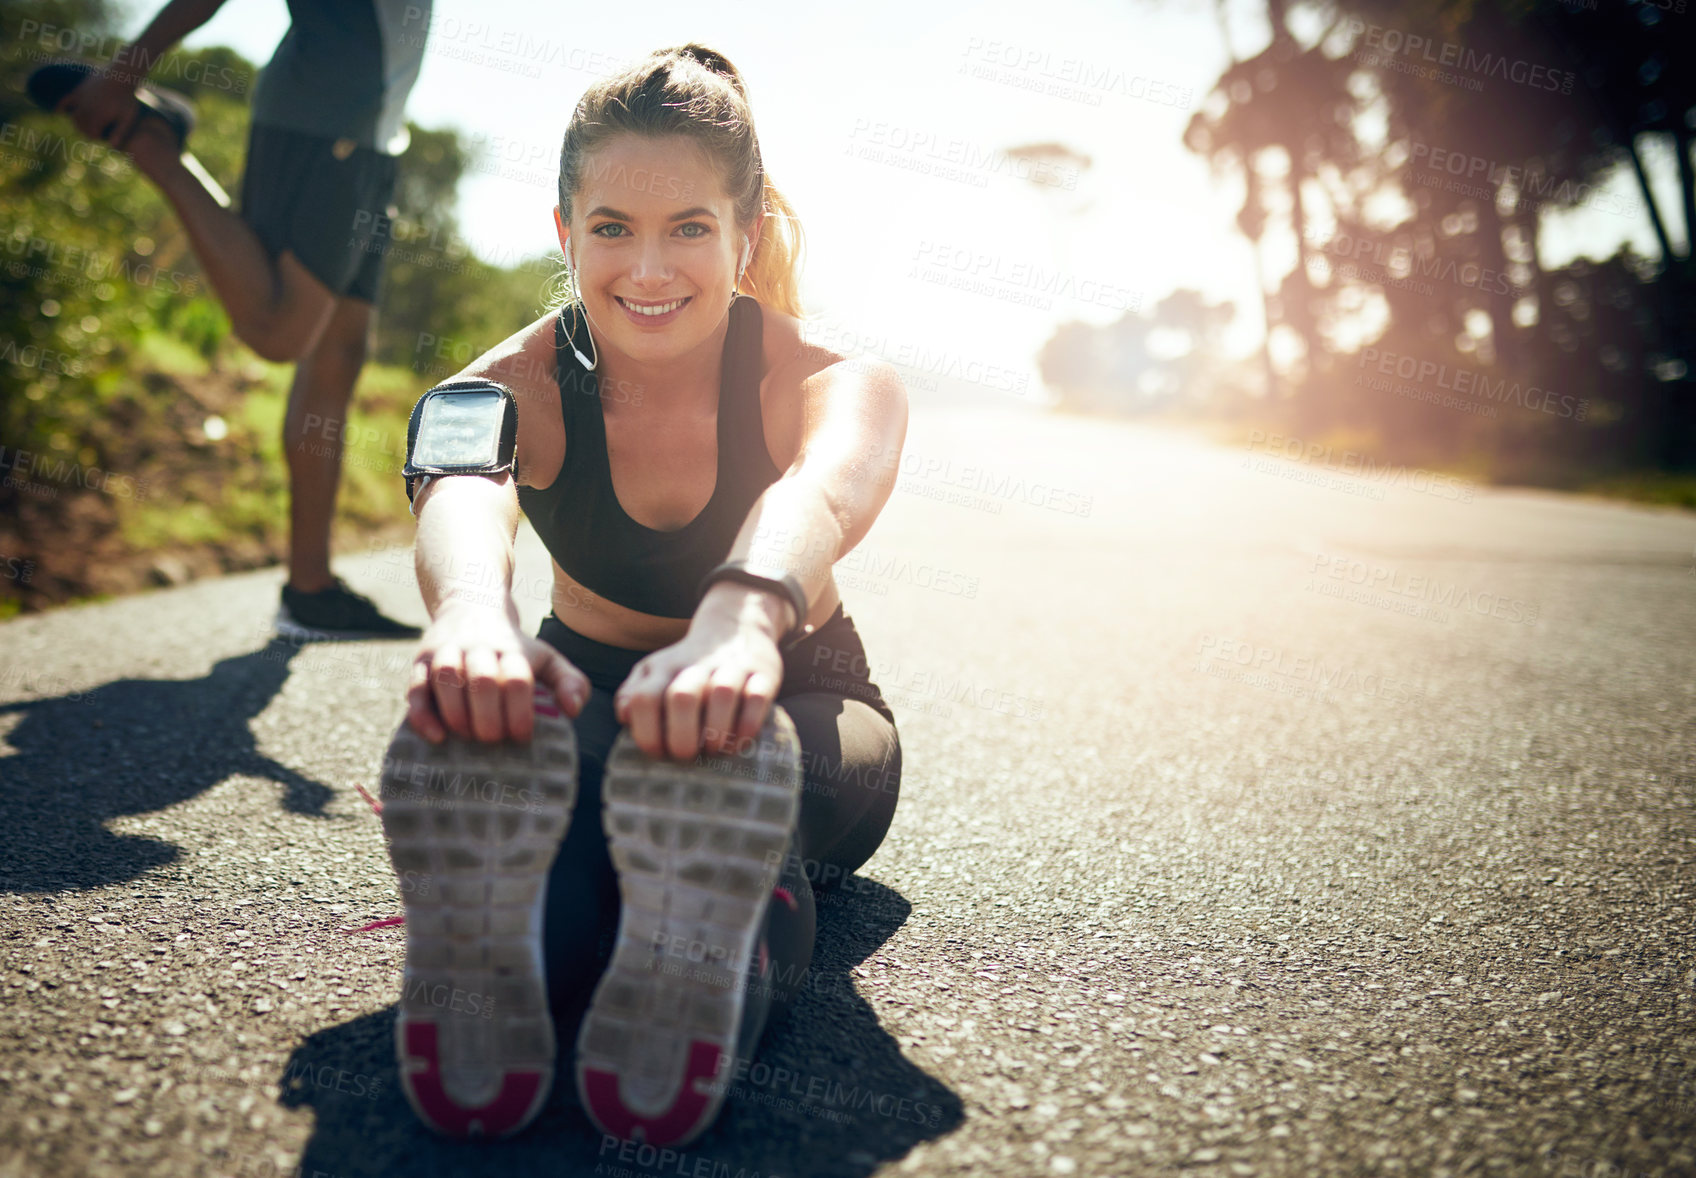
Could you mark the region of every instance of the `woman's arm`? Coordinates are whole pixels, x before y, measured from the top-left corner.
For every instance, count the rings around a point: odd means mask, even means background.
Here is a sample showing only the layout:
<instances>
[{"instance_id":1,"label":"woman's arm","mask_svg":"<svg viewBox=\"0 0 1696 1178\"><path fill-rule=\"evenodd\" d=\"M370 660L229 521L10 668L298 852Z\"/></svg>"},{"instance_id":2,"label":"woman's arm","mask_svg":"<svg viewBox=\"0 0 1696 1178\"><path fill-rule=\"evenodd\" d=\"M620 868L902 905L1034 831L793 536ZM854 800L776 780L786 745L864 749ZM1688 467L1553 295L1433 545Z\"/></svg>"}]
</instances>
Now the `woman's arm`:
<instances>
[{"instance_id":1,"label":"woman's arm","mask_svg":"<svg viewBox=\"0 0 1696 1178\"><path fill-rule=\"evenodd\" d=\"M818 602L830 580L832 565L862 540L893 491L908 415L906 391L890 366L850 364L838 357L823 367L815 350L797 357L790 372L772 375L799 383L802 418L800 451L786 473L756 500L727 557L747 560L756 571L775 576L787 573L799 579L810 604ZM776 642L796 620L786 597L734 583L719 583L704 596L684 640L643 660L614 698L618 716L648 755L689 759L704 747L726 750L758 733L781 686L782 664Z\"/></svg>"},{"instance_id":2,"label":"woman's arm","mask_svg":"<svg viewBox=\"0 0 1696 1178\"><path fill-rule=\"evenodd\" d=\"M448 733L484 741L527 740L532 732L532 694L537 681L550 688L565 712L575 717L589 693L588 680L551 646L521 632L519 614L511 593L519 503L512 471L495 475L458 475L436 478L423 486L412 504L418 520L414 561L420 588L432 620L423 637L408 692L409 723L428 740L439 741ZM557 400L551 399L551 355L541 349L551 344L551 318L545 316L481 356L458 376L496 380L513 389L518 405L517 469L523 474L562 449Z\"/></svg>"},{"instance_id":3,"label":"woman's arm","mask_svg":"<svg viewBox=\"0 0 1696 1178\"><path fill-rule=\"evenodd\" d=\"M419 584L432 620L422 638L408 691L408 722L430 742L440 742L448 733L481 741L528 740L533 732L533 692L537 681L549 688L568 715L576 716L588 694L588 680L553 648L521 631L518 612L510 592L518 504L510 472L496 476L460 475L441 477L420 490L415 505L419 522L415 547L415 563Z\"/></svg>"}]
</instances>

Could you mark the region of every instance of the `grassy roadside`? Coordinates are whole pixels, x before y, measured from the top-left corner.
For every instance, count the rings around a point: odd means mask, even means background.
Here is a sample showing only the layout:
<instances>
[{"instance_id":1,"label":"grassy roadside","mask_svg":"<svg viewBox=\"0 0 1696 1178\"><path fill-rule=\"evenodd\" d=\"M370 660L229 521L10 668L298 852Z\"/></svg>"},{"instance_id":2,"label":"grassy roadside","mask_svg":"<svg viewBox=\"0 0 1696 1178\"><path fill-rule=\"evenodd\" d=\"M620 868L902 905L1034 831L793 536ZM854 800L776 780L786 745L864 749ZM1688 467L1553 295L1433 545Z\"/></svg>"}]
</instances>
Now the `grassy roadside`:
<instances>
[{"instance_id":1,"label":"grassy roadside","mask_svg":"<svg viewBox=\"0 0 1696 1178\"><path fill-rule=\"evenodd\" d=\"M231 341L215 348L210 358L172 335L156 332L143 336L112 387L67 390L99 399L99 467L91 451L7 457L16 511L0 521L0 617L278 563L286 554L288 519L287 472L280 435L293 366L264 363ZM313 422L310 444L326 446L342 440L344 453L334 537L337 552L409 540L413 529L400 479L409 410L427 382L407 368L369 365L362 375L348 419Z\"/></svg>"}]
</instances>

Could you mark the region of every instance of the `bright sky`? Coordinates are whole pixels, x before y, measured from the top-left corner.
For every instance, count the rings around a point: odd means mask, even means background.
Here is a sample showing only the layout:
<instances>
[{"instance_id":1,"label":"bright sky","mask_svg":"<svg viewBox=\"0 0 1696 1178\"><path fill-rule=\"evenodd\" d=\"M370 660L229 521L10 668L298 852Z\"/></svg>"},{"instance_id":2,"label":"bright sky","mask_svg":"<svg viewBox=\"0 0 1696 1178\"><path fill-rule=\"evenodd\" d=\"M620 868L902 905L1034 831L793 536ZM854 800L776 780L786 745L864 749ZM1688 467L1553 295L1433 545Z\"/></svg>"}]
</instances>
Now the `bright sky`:
<instances>
[{"instance_id":1,"label":"bright sky","mask_svg":"<svg viewBox=\"0 0 1696 1178\"><path fill-rule=\"evenodd\" d=\"M1233 227L1242 192L1182 146L1182 129L1227 61L1211 0L1055 0L934 5L907 0L866 0L853 6L717 4L654 0L639 6L560 3L556 0L437 0L424 66L407 111L421 126L451 125L488 146L487 170L467 176L459 193L462 237L482 257L506 263L555 247L551 220L559 138L576 99L592 80L655 48L696 39L725 53L745 75L768 171L799 211L810 247L804 289L809 310L821 316L821 342L864 345L894 361L924 349L924 363L1006 390L1028 375L1029 396L1036 397L1035 352L1064 319L1105 322L1184 285L1239 304L1233 351L1245 352L1259 340L1261 318L1249 247ZM231 0L188 44L229 44L262 65L288 25L285 0ZM1603 255L1625 235L1655 253L1644 219L1601 210L1566 216L1548 262L1582 251ZM1051 172L1056 185L1038 187L1002 149L1055 140L1091 158L1088 169ZM1235 2L1232 35L1240 55L1264 45L1263 5ZM156 4L131 4L135 32Z\"/></svg>"}]
</instances>

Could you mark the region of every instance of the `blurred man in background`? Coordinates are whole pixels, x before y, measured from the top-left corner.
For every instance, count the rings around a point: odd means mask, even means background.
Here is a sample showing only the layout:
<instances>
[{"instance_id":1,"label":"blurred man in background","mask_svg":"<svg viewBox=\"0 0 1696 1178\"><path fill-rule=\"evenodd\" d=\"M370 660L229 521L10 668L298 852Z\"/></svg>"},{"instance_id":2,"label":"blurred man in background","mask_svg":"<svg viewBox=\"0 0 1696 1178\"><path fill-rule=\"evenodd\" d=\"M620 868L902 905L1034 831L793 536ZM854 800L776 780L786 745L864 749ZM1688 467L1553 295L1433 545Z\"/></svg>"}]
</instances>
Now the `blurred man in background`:
<instances>
[{"instance_id":1,"label":"blurred man in background","mask_svg":"<svg viewBox=\"0 0 1696 1178\"><path fill-rule=\"evenodd\" d=\"M384 616L370 600L350 590L330 571L330 533L341 469L343 426L371 333L398 156L408 144L403 108L419 71L431 16L430 0L287 0L292 24L257 83L239 212L185 149L194 114L183 96L145 84L146 73L170 48L211 19L226 0L170 0L136 40L99 68L68 61L42 66L30 77L30 94L43 105L69 114L83 133L125 151L174 207L238 336L265 359L296 364L283 431L291 494L288 573L276 622L279 634L296 639L418 636L419 630Z\"/></svg>"}]
</instances>

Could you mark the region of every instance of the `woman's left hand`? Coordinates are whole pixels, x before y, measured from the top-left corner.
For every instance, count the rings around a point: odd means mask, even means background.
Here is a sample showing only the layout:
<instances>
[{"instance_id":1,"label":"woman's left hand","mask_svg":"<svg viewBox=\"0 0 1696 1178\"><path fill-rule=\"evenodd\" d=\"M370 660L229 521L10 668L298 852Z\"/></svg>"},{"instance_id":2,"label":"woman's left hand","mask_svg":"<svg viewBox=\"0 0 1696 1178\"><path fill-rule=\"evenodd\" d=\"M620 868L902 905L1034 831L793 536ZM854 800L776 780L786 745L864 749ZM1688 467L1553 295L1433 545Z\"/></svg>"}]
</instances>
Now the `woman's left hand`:
<instances>
[{"instance_id":1,"label":"woman's left hand","mask_svg":"<svg viewBox=\"0 0 1696 1178\"><path fill-rule=\"evenodd\" d=\"M682 641L652 652L637 663L614 697L616 718L628 728L636 744L651 757L690 761L702 752L732 752L739 743L757 736L782 684L783 664L776 640L793 609L773 595L740 585L722 583L709 590Z\"/></svg>"}]
</instances>

